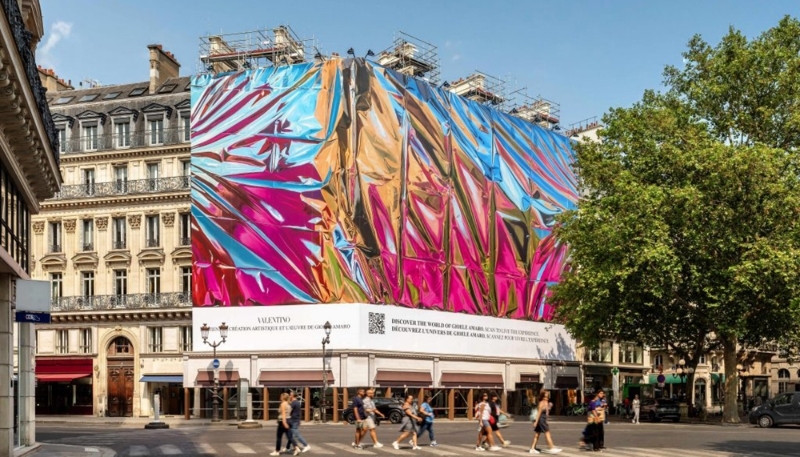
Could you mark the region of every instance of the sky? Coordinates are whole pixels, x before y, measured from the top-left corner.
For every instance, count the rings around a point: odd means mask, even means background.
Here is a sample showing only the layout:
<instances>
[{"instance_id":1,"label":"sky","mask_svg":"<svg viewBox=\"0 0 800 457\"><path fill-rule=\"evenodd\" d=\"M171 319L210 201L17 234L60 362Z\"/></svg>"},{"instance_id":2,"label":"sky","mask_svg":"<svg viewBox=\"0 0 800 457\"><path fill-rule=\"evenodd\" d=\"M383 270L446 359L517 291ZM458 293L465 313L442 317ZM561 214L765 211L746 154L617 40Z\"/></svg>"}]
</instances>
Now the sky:
<instances>
[{"instance_id":1,"label":"sky","mask_svg":"<svg viewBox=\"0 0 800 457\"><path fill-rule=\"evenodd\" d=\"M399 2L380 0L216 0L41 0L46 32L37 51L37 61L77 87L79 82L88 78L107 85L149 80L148 44L159 43L180 61L182 76L198 72L200 37L211 34L243 32L288 24L302 37L314 37L325 53L338 52L344 56L351 46L360 57L370 49L377 52L390 47L398 30L436 45L441 63L441 81L452 81L478 70L507 80L508 90L546 98L560 104L562 127L605 113L611 108L628 106L640 99L644 90L662 88L664 65L682 65L682 53L693 34L701 34L705 40L715 45L732 25L751 38L776 25L785 14L800 18L800 1L634 1L630 0L582 1L497 0L490 1L410 0Z\"/></svg>"}]
</instances>

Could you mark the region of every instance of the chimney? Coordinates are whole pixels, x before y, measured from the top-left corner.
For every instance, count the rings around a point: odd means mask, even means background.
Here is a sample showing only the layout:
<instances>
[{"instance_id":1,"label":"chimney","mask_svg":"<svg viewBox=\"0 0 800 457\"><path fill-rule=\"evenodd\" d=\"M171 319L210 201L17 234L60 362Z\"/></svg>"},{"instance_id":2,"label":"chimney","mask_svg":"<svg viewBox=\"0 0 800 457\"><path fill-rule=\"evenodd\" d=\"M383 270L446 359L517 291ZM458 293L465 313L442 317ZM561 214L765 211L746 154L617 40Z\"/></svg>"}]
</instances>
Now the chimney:
<instances>
[{"instance_id":1,"label":"chimney","mask_svg":"<svg viewBox=\"0 0 800 457\"><path fill-rule=\"evenodd\" d=\"M37 69L42 84L48 92L56 92L66 90L74 90L70 82L66 82L62 79L58 78L53 69L48 69L38 65Z\"/></svg>"},{"instance_id":2,"label":"chimney","mask_svg":"<svg viewBox=\"0 0 800 457\"><path fill-rule=\"evenodd\" d=\"M153 94L163 82L170 78L179 76L180 65L172 53L166 52L162 49L162 45L158 44L152 44L147 46L150 52L150 78L149 93Z\"/></svg>"}]
</instances>

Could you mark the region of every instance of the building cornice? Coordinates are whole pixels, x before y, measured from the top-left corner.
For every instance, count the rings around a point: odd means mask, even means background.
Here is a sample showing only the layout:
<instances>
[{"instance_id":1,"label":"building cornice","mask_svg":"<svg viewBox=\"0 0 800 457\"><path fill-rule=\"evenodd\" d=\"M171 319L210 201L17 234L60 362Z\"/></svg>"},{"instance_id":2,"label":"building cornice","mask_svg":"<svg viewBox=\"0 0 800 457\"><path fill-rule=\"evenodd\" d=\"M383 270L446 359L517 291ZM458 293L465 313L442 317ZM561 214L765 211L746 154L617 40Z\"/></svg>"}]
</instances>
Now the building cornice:
<instances>
[{"instance_id":1,"label":"building cornice","mask_svg":"<svg viewBox=\"0 0 800 457\"><path fill-rule=\"evenodd\" d=\"M88 323L88 322L97 323L112 324L126 322L166 322L191 321L191 310L183 309L166 309L154 311L152 310L143 309L139 310L109 311L87 312L59 312L51 314L51 324Z\"/></svg>"},{"instance_id":2,"label":"building cornice","mask_svg":"<svg viewBox=\"0 0 800 457\"><path fill-rule=\"evenodd\" d=\"M156 204L161 202L190 201L190 193L187 189L186 191L173 191L169 193L159 194L138 194L129 196L113 197L91 198L81 198L65 201L61 200L46 201L41 204L42 211L68 210L82 208L92 208L113 206L117 207L150 204L148 203Z\"/></svg>"},{"instance_id":3,"label":"building cornice","mask_svg":"<svg viewBox=\"0 0 800 457\"><path fill-rule=\"evenodd\" d=\"M147 157L151 158L155 155L164 155L180 153L191 153L191 146L188 142L172 146L157 147L149 146L145 148L127 149L114 149L102 151L65 154L61 156L61 165L77 164L89 162L97 162L107 160L132 159L133 158Z\"/></svg>"}]
</instances>

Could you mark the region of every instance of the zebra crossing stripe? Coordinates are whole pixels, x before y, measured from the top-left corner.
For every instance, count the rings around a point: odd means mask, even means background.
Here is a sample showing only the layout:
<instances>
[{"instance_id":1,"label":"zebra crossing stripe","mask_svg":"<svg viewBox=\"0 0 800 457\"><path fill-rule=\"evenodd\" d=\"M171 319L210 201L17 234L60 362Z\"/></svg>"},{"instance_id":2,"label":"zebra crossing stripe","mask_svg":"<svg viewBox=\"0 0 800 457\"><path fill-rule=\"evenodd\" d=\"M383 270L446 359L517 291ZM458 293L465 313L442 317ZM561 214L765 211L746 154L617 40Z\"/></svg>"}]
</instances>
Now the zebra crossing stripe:
<instances>
[{"instance_id":1,"label":"zebra crossing stripe","mask_svg":"<svg viewBox=\"0 0 800 457\"><path fill-rule=\"evenodd\" d=\"M239 443L227 443L229 447L233 449L236 453L243 454L253 454L257 453L254 450L247 446L243 444Z\"/></svg>"},{"instance_id":2,"label":"zebra crossing stripe","mask_svg":"<svg viewBox=\"0 0 800 457\"><path fill-rule=\"evenodd\" d=\"M196 443L195 446L196 449L199 454L215 454L217 453L215 449L210 445L207 443Z\"/></svg>"},{"instance_id":3,"label":"zebra crossing stripe","mask_svg":"<svg viewBox=\"0 0 800 457\"><path fill-rule=\"evenodd\" d=\"M486 454L486 451L476 451L472 445L464 445L460 446L446 445L440 444L437 447L457 452L459 456L460 455L469 454L478 455L482 455Z\"/></svg>"},{"instance_id":4,"label":"zebra crossing stripe","mask_svg":"<svg viewBox=\"0 0 800 457\"><path fill-rule=\"evenodd\" d=\"M325 448L319 445L314 444L310 444L311 448L309 452L309 453L314 454L318 454L335 455L336 453Z\"/></svg>"},{"instance_id":5,"label":"zebra crossing stripe","mask_svg":"<svg viewBox=\"0 0 800 457\"><path fill-rule=\"evenodd\" d=\"M374 455L376 453L365 450L359 450L355 449L348 445L340 443L323 443L327 446L329 446L341 451L344 451L353 454L370 455ZM312 450L313 452L313 447Z\"/></svg>"},{"instance_id":6,"label":"zebra crossing stripe","mask_svg":"<svg viewBox=\"0 0 800 457\"><path fill-rule=\"evenodd\" d=\"M445 456L457 456L461 454L451 452L441 449L437 448L440 446L434 447L426 446L422 446L422 450L425 452L431 453L435 455L447 457Z\"/></svg>"},{"instance_id":7,"label":"zebra crossing stripe","mask_svg":"<svg viewBox=\"0 0 800 457\"><path fill-rule=\"evenodd\" d=\"M134 457L144 456L148 456L151 454L150 453L149 449L145 446L138 445L134 445L130 447L130 449L129 456Z\"/></svg>"},{"instance_id":8,"label":"zebra crossing stripe","mask_svg":"<svg viewBox=\"0 0 800 457\"><path fill-rule=\"evenodd\" d=\"M182 452L179 448L174 445L168 444L164 445L162 445L158 447L158 448L163 455L177 455L182 454Z\"/></svg>"}]
</instances>

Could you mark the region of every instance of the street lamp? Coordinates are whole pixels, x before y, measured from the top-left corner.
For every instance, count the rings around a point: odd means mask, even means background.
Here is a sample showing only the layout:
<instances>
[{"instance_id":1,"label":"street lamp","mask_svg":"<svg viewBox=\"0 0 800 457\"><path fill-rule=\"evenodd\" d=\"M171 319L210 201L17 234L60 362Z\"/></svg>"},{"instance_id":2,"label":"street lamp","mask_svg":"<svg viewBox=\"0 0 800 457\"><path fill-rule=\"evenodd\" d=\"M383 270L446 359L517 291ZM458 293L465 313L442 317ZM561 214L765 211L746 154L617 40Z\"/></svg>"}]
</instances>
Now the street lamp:
<instances>
[{"instance_id":1,"label":"street lamp","mask_svg":"<svg viewBox=\"0 0 800 457\"><path fill-rule=\"evenodd\" d=\"M213 357L216 362L216 348L226 341L228 328L224 321L219 327L219 330L221 341L216 341L209 343L208 339L210 328L205 322L201 328L201 335L204 343L207 344L213 348ZM214 367L213 391L212 395L213 399L212 403L213 407L213 413L211 422L220 422L219 415L219 401L218 390L219 386L218 371L218 366Z\"/></svg>"},{"instance_id":2,"label":"street lamp","mask_svg":"<svg viewBox=\"0 0 800 457\"><path fill-rule=\"evenodd\" d=\"M325 359L326 353L326 345L330 344L330 335L332 326L328 320L324 325L325 336L322 340L322 364L323 372L322 370L323 382L323 390L321 398L322 413L321 415L323 424L326 422L326 398L328 386L328 378Z\"/></svg>"}]
</instances>

